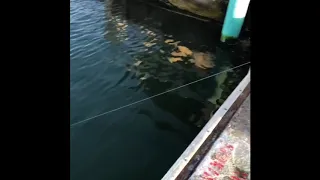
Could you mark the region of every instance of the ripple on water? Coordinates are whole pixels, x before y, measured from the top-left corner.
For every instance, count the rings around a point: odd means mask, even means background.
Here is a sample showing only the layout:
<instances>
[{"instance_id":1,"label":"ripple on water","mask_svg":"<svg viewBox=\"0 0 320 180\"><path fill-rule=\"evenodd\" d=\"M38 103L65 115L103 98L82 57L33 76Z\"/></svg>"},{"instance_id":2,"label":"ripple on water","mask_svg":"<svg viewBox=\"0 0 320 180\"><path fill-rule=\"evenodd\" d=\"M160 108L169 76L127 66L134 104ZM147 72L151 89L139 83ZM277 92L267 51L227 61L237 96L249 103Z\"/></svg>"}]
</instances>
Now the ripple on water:
<instances>
[{"instance_id":1,"label":"ripple on water","mask_svg":"<svg viewBox=\"0 0 320 180\"><path fill-rule=\"evenodd\" d=\"M173 39L195 51L197 45L191 46L192 42L186 42L188 38L203 39L193 30L199 27L182 25L187 21L176 20L169 25L177 28L170 32L164 31L170 29L165 19L161 19L162 16L171 18L172 14L159 13L145 8L140 10L144 13L150 12L154 14L147 18L144 14L132 9L130 5L124 6L115 4L124 2L133 3L129 0L71 0L70 11L70 84L71 124L96 115L131 103L206 76L219 70L219 62L213 70L204 70L195 68L193 64L188 64L188 57L182 62L170 63L167 58L171 56L171 52L175 50L175 46L164 43L165 39ZM82 180L91 179L117 179L119 174L124 172L124 179L142 179L140 175L147 171L149 176L142 176L148 179L159 179L181 153L187 144L186 139L190 142L197 133L189 119L196 122L203 105L204 97L198 89L214 90L212 81L203 86L197 85L188 87L121 110L94 120L89 123L72 130L72 139L71 143L72 153L70 170L72 179ZM131 10L131 15L138 14L142 17L139 21L134 18L125 20L127 13ZM135 166L119 165L119 161L124 162L125 160L136 163ZM151 166L145 168L141 160L149 164L157 164L156 169ZM166 158L159 158L165 152L170 155ZM162 23L167 25L164 29L159 28ZM126 154L125 158L113 155ZM134 7L140 11L138 3ZM188 33L182 35L186 28ZM142 153L143 157L135 156ZM111 2L115 3L111 8ZM153 19L156 15L158 19Z\"/></svg>"}]
</instances>

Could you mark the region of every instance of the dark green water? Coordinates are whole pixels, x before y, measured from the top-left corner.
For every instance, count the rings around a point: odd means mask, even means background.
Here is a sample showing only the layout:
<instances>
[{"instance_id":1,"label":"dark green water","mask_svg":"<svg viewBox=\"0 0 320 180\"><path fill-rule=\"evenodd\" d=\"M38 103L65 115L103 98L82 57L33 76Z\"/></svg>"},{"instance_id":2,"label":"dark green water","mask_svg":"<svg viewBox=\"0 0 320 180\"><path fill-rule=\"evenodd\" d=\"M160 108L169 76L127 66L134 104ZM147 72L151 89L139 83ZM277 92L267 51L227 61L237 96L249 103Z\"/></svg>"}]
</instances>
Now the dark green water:
<instances>
[{"instance_id":1,"label":"dark green water","mask_svg":"<svg viewBox=\"0 0 320 180\"><path fill-rule=\"evenodd\" d=\"M85 0L71 0L70 9L70 68L71 73L70 86L71 114L70 125L99 114L176 87L241 64L248 61L249 51L243 51L243 46L238 44L229 46L218 43L221 27L210 23L206 23L132 1L118 0L111 1ZM232 91L247 72L248 66L243 67L217 76L126 108L108 114L74 126L70 130L71 180L117 180L122 179L131 180L156 180L162 177L198 133L209 118L210 112L216 110ZM215 68L207 70L200 69L187 61L175 63L171 63L167 60L174 47L163 42L169 38L181 41L181 45L188 46L192 51L211 52L215 58ZM142 43L155 39L155 45L148 48ZM216 103L212 104L206 100L215 94L217 98ZM138 61L143 61L138 67L133 64ZM119 27L118 23L123 23L126 27Z\"/></svg>"}]
</instances>

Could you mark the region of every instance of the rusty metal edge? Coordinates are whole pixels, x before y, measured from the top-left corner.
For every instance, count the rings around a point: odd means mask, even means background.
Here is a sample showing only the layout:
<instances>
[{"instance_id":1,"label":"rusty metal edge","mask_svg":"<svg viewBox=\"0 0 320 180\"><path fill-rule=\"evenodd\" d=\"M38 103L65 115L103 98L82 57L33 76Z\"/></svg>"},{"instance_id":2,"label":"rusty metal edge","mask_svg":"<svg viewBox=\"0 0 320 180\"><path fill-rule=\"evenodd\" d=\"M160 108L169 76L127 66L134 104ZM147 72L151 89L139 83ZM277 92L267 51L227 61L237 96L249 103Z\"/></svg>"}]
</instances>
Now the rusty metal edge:
<instances>
[{"instance_id":1,"label":"rusty metal edge","mask_svg":"<svg viewBox=\"0 0 320 180\"><path fill-rule=\"evenodd\" d=\"M204 142L188 163L183 169L176 179L177 180L184 180L189 178L195 170L196 168L205 156L209 150L210 150L216 139L218 139L220 135L229 123L237 111L243 103L250 93L250 82L243 92L238 98L232 105L225 115L220 121L216 127L213 131Z\"/></svg>"},{"instance_id":2,"label":"rusty metal edge","mask_svg":"<svg viewBox=\"0 0 320 180\"><path fill-rule=\"evenodd\" d=\"M248 73L235 89L229 96L227 99L212 117L191 143L177 160L167 172L161 180L183 180L188 178L194 170L194 169L199 163L203 157L207 152L215 140L226 126L237 110L244 101L250 92L250 68Z\"/></svg>"}]
</instances>

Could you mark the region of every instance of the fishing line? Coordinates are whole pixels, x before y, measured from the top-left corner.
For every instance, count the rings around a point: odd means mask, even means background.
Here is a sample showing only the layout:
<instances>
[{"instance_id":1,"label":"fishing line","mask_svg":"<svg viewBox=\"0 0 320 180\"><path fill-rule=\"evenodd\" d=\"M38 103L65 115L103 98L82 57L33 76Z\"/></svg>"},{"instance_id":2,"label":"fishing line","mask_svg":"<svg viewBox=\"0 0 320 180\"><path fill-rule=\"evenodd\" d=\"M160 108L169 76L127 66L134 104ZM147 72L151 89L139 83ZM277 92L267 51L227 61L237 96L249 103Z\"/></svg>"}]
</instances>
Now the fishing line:
<instances>
[{"instance_id":1,"label":"fishing line","mask_svg":"<svg viewBox=\"0 0 320 180\"><path fill-rule=\"evenodd\" d=\"M215 76L228 71L238 68L245 65L249 64L251 62L247 62L242 64L226 70L222 71L218 73L214 74L208 76L194 81L183 85L169 90L163 92L149 97L147 98L142 99L134 102L117 108L97 115L83 120L77 122L70 125L70 127L74 127L74 126L88 121L104 115L108 114L112 112L114 112L121 109L134 105L144 101L149 100L158 96L171 92L186 86L196 83L201 81Z\"/></svg>"}]
</instances>

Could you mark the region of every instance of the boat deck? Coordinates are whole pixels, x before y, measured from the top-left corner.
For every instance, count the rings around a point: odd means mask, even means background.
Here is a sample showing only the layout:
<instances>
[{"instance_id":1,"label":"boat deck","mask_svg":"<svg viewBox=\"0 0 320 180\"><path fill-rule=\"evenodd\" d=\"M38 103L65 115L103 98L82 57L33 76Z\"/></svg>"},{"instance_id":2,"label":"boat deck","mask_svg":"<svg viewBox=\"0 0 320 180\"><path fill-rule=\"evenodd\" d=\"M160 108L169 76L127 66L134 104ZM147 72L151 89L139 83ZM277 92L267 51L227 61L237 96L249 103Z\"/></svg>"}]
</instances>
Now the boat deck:
<instances>
[{"instance_id":1,"label":"boat deck","mask_svg":"<svg viewBox=\"0 0 320 180\"><path fill-rule=\"evenodd\" d=\"M196 137L177 160L163 177L162 180L231 180L245 180L250 179L250 69L245 78L241 81L237 87L229 96L219 109L215 113Z\"/></svg>"},{"instance_id":2,"label":"boat deck","mask_svg":"<svg viewBox=\"0 0 320 180\"><path fill-rule=\"evenodd\" d=\"M245 180L250 179L250 112L250 94L237 111L219 137L213 144L212 146L200 163L196 168L194 172L188 180L224 180L228 179L237 180Z\"/></svg>"}]
</instances>

